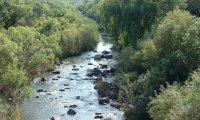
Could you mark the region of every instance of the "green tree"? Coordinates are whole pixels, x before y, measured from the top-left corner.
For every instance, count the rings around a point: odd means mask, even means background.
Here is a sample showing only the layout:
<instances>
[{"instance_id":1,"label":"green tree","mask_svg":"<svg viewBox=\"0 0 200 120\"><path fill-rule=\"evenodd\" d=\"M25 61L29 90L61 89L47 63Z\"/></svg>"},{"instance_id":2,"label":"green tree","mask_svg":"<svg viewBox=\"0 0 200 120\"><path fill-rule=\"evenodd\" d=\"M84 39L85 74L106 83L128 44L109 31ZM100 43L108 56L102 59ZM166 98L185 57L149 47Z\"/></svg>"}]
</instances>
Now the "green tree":
<instances>
[{"instance_id":1,"label":"green tree","mask_svg":"<svg viewBox=\"0 0 200 120\"><path fill-rule=\"evenodd\" d=\"M11 26L16 25L17 21L19 20L30 12L31 8L27 5L26 6L23 2L23 0L1 0L0 3L0 22L2 26L6 29L7 29Z\"/></svg>"},{"instance_id":2,"label":"green tree","mask_svg":"<svg viewBox=\"0 0 200 120\"><path fill-rule=\"evenodd\" d=\"M185 80L190 72L196 69L199 63L200 54L199 45L200 47L199 35L200 37L199 30L200 26L199 22L200 22L198 18L196 18L187 12L179 10L175 10L175 11L168 13L164 20L158 26L157 30L155 34L154 40L158 51L158 55L160 59L160 64L163 69L166 73L168 77L168 79L175 80Z\"/></svg>"},{"instance_id":3,"label":"green tree","mask_svg":"<svg viewBox=\"0 0 200 120\"><path fill-rule=\"evenodd\" d=\"M17 64L10 64L7 66L7 70L6 68L4 75L3 73L2 78L0 82L1 82L1 88L2 86L4 90L9 93L10 92L12 92L17 89L23 87L23 86L28 84L28 78L25 71L21 69L18 69L16 65ZM6 91L7 90L9 91Z\"/></svg>"},{"instance_id":4,"label":"green tree","mask_svg":"<svg viewBox=\"0 0 200 120\"><path fill-rule=\"evenodd\" d=\"M18 61L18 60L17 56L19 55L19 51L20 49L17 44L13 42L8 38L6 34L0 32L0 78L1 76L5 71L5 68L6 70L8 64L11 63L16 62L14 61Z\"/></svg>"},{"instance_id":5,"label":"green tree","mask_svg":"<svg viewBox=\"0 0 200 120\"><path fill-rule=\"evenodd\" d=\"M19 63L21 67L29 72L29 76L30 74L31 76L41 74L46 70L53 67L54 57L53 50L50 48L49 47L48 42L46 41L44 36L43 36L33 28L27 27L12 27L8 29L7 33L9 37L13 42L17 43L20 48L21 48L19 60L20 61Z\"/></svg>"},{"instance_id":6,"label":"green tree","mask_svg":"<svg viewBox=\"0 0 200 120\"><path fill-rule=\"evenodd\" d=\"M135 1L127 0L108 0L110 1L104 0L102 4L101 11L102 20L105 28L113 35L116 40L119 40L119 42L122 47L130 44L135 47L137 43L138 40L141 39L145 32L145 31L149 31L151 28L151 26L154 22L157 15L158 10L157 3L151 0L133 0Z\"/></svg>"},{"instance_id":7,"label":"green tree","mask_svg":"<svg viewBox=\"0 0 200 120\"><path fill-rule=\"evenodd\" d=\"M184 86L181 86L177 84L172 85L168 85L167 88L162 87L161 89L162 93L158 95L156 95L156 97L152 99L152 101L148 104L149 112L152 118L156 120L162 120L160 119L167 120L181 120L196 120L200 119L200 117L198 113L200 112L200 95L199 95L200 75L199 70L198 70L192 74L190 78L191 79L187 81Z\"/></svg>"}]
</instances>

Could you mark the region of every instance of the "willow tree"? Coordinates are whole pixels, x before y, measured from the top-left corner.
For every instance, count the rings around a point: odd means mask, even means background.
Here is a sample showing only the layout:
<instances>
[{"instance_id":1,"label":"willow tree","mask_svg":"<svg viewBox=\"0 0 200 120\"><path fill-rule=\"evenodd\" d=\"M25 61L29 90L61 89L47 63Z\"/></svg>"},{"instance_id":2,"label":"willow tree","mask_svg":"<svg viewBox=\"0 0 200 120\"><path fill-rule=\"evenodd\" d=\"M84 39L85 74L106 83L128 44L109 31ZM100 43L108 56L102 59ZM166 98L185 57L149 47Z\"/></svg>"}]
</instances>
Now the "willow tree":
<instances>
[{"instance_id":1,"label":"willow tree","mask_svg":"<svg viewBox=\"0 0 200 120\"><path fill-rule=\"evenodd\" d=\"M157 8L157 3L152 0L108 0L110 1L105 0L102 4L101 10L102 16L102 20L104 24L104 27L113 35L116 40L119 40L120 45L122 46L126 46L130 44L134 46L136 46L137 41L142 38L143 34L144 36L145 31L149 31L157 15L158 7Z\"/></svg>"}]
</instances>

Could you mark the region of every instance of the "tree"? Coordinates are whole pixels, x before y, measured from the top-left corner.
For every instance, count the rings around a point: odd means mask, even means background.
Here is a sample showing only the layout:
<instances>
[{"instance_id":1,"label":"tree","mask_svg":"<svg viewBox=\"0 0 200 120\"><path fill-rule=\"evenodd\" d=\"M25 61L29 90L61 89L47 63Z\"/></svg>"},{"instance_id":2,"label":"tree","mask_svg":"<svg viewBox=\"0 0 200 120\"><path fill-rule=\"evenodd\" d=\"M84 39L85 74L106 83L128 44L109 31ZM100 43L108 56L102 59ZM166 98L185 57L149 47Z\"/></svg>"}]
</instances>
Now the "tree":
<instances>
[{"instance_id":1,"label":"tree","mask_svg":"<svg viewBox=\"0 0 200 120\"><path fill-rule=\"evenodd\" d=\"M8 64L11 63L16 62L14 61L18 61L18 57L17 57L19 54L20 49L17 44L11 41L6 34L0 32L0 78L1 80L1 75L4 74L5 70L6 69Z\"/></svg>"},{"instance_id":2,"label":"tree","mask_svg":"<svg viewBox=\"0 0 200 120\"><path fill-rule=\"evenodd\" d=\"M12 27L8 29L7 33L9 37L13 42L17 43L20 48L21 48L19 60L20 61L19 64L23 69L27 70L27 72L32 76L40 74L38 75L40 75L48 69L53 67L54 60L54 56L52 48L49 48L48 42L46 41L44 36L43 36L33 28L27 27Z\"/></svg>"},{"instance_id":3,"label":"tree","mask_svg":"<svg viewBox=\"0 0 200 120\"><path fill-rule=\"evenodd\" d=\"M158 27L156 32L155 34L154 41L158 51L158 55L160 59L160 64L163 69L166 73L168 77L168 79L175 80L185 80L190 72L196 69L199 63L200 53L199 47L200 45L199 37L200 23L199 25L200 20L189 14L189 12L178 10L174 10L176 11L169 12L165 18Z\"/></svg>"},{"instance_id":4,"label":"tree","mask_svg":"<svg viewBox=\"0 0 200 120\"><path fill-rule=\"evenodd\" d=\"M23 4L23 1L21 0L4 0L0 1L0 22L5 29L7 29L11 26L15 25L17 22L19 20L30 12L31 9L30 8L28 5Z\"/></svg>"},{"instance_id":5,"label":"tree","mask_svg":"<svg viewBox=\"0 0 200 120\"><path fill-rule=\"evenodd\" d=\"M123 47L127 46L130 44L134 47L136 47L137 41L142 38L143 34L144 36L145 31L149 31L151 28L151 26L154 22L157 15L158 10L157 3L151 0L133 0L135 1L127 0L108 0L110 1L104 0L102 4L101 11L103 24L107 31L111 33L115 39L119 41L119 44Z\"/></svg>"},{"instance_id":6,"label":"tree","mask_svg":"<svg viewBox=\"0 0 200 120\"><path fill-rule=\"evenodd\" d=\"M200 111L200 97L199 92L200 78L200 74L199 70L196 70L191 76L186 82L184 86L181 86L177 84L172 85L168 85L167 88L162 87L161 90L162 92L154 98L152 100L148 105L149 112L152 118L156 120L162 120L160 119L167 120L192 120L196 120L200 119L199 113Z\"/></svg>"},{"instance_id":7,"label":"tree","mask_svg":"<svg viewBox=\"0 0 200 120\"><path fill-rule=\"evenodd\" d=\"M1 87L3 87L5 91L9 93L10 92L11 92L19 88L23 87L23 86L28 84L28 78L25 71L21 69L17 68L16 64L14 63L15 64L10 64L8 65L5 73L3 74L2 79L0 82L1 83ZM7 90L9 91L6 91Z\"/></svg>"}]
</instances>

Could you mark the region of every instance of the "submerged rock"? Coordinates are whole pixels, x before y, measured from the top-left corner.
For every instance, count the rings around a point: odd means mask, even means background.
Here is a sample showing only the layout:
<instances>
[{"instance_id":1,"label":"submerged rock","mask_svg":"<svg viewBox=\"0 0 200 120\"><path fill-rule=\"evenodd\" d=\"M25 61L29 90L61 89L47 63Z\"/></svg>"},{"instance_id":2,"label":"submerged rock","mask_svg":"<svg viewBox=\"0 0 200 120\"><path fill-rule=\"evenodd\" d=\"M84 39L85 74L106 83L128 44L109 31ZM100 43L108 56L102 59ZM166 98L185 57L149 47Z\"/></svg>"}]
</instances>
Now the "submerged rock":
<instances>
[{"instance_id":1,"label":"submerged rock","mask_svg":"<svg viewBox=\"0 0 200 120\"><path fill-rule=\"evenodd\" d=\"M78 106L76 105L70 105L69 108L76 108Z\"/></svg>"},{"instance_id":2,"label":"submerged rock","mask_svg":"<svg viewBox=\"0 0 200 120\"><path fill-rule=\"evenodd\" d=\"M102 57L101 54L98 54L94 56L94 60L101 60Z\"/></svg>"},{"instance_id":3,"label":"submerged rock","mask_svg":"<svg viewBox=\"0 0 200 120\"><path fill-rule=\"evenodd\" d=\"M69 86L69 84L62 84L65 86Z\"/></svg>"},{"instance_id":4,"label":"submerged rock","mask_svg":"<svg viewBox=\"0 0 200 120\"><path fill-rule=\"evenodd\" d=\"M102 119L105 120L113 120L110 118L104 118L106 119Z\"/></svg>"},{"instance_id":5,"label":"submerged rock","mask_svg":"<svg viewBox=\"0 0 200 120\"><path fill-rule=\"evenodd\" d=\"M77 96L76 99L80 99L80 96Z\"/></svg>"},{"instance_id":6,"label":"submerged rock","mask_svg":"<svg viewBox=\"0 0 200 120\"><path fill-rule=\"evenodd\" d=\"M101 115L102 115L102 113L95 113L95 115L98 115L96 116Z\"/></svg>"},{"instance_id":7,"label":"submerged rock","mask_svg":"<svg viewBox=\"0 0 200 120\"><path fill-rule=\"evenodd\" d=\"M72 71L79 71L79 69L77 68L73 68Z\"/></svg>"}]
</instances>

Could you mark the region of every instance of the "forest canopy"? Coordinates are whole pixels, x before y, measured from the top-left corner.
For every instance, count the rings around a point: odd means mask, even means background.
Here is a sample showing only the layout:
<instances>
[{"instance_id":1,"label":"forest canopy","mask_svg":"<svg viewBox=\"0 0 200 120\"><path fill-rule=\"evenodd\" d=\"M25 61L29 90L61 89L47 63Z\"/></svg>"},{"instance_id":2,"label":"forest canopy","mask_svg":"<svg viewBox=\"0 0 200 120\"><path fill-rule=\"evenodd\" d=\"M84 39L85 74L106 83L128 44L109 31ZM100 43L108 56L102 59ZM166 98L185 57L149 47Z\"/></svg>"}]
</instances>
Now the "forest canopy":
<instances>
[{"instance_id":1,"label":"forest canopy","mask_svg":"<svg viewBox=\"0 0 200 120\"><path fill-rule=\"evenodd\" d=\"M0 3L0 70L0 89L6 96L15 97L15 91L19 89L23 88L23 86L27 86L31 79L37 76L41 76L48 70L53 69L56 62L61 59L72 55L76 55L88 50L93 49L98 41L98 26L95 22L84 17L73 5L69 4L72 1L60 0L36 0L32 1L28 0L1 0Z\"/></svg>"},{"instance_id":2,"label":"forest canopy","mask_svg":"<svg viewBox=\"0 0 200 120\"><path fill-rule=\"evenodd\" d=\"M117 84L122 87L121 100L135 107L128 107L125 111L125 115L128 120L148 120L152 118L156 120L167 119L184 119L189 120L190 118L194 118L194 120L198 120L199 118L197 111L200 109L199 106L192 104L199 98L199 94L197 94L191 98L189 91L195 94L197 85L194 81L198 81L200 77L197 70L200 64L200 20L199 16L200 12L199 0L189 0L191 1L183 0L93 0L92 2L88 0L81 8L82 12L86 15L91 16L88 12L97 10L88 6L99 5L98 9L98 14L92 16L97 18L104 30L112 35L117 44L120 46L120 53L117 58L118 60L116 80ZM191 73L195 78L190 77ZM189 79L195 79L190 82Z\"/></svg>"}]
</instances>

